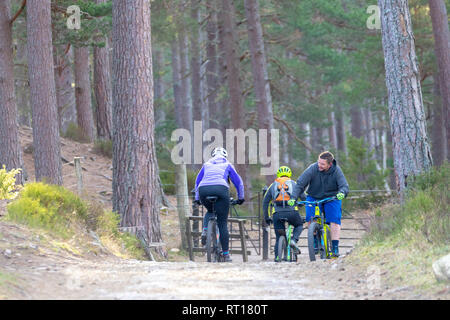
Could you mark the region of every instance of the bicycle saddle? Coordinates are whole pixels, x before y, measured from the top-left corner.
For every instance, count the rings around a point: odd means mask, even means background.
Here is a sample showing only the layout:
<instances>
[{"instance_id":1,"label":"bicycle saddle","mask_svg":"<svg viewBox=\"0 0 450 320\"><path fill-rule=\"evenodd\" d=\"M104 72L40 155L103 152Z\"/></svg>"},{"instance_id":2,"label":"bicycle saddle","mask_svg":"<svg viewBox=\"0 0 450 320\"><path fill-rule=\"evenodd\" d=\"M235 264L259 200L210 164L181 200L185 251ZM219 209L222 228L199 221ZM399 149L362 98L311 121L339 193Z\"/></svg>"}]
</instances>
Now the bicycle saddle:
<instances>
[{"instance_id":1,"label":"bicycle saddle","mask_svg":"<svg viewBox=\"0 0 450 320\"><path fill-rule=\"evenodd\" d=\"M213 203L217 201L218 197L219 196L209 196L205 198L207 199L205 200L209 200L208 201Z\"/></svg>"}]
</instances>

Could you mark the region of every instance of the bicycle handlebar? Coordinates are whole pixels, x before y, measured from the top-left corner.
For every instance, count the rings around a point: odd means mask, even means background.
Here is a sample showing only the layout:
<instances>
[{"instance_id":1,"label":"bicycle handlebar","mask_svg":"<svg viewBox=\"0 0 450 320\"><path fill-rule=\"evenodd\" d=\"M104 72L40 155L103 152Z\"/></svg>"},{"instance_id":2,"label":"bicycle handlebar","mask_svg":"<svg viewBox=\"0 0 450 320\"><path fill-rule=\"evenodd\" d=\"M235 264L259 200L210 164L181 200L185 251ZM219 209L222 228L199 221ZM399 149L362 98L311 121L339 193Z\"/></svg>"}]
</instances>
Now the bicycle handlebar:
<instances>
[{"instance_id":1,"label":"bicycle handlebar","mask_svg":"<svg viewBox=\"0 0 450 320\"><path fill-rule=\"evenodd\" d=\"M327 198L321 200L311 201L297 201L296 204L313 205L318 205L322 203L328 202L333 200L337 200L337 197L335 196Z\"/></svg>"},{"instance_id":2,"label":"bicycle handlebar","mask_svg":"<svg viewBox=\"0 0 450 320\"><path fill-rule=\"evenodd\" d=\"M230 204L232 205L236 205L238 202L238 200L236 200L231 197L230 198Z\"/></svg>"},{"instance_id":3,"label":"bicycle handlebar","mask_svg":"<svg viewBox=\"0 0 450 320\"><path fill-rule=\"evenodd\" d=\"M232 206L236 205L240 205L239 202L239 200L236 200L231 197L230 198L230 203Z\"/></svg>"}]
</instances>

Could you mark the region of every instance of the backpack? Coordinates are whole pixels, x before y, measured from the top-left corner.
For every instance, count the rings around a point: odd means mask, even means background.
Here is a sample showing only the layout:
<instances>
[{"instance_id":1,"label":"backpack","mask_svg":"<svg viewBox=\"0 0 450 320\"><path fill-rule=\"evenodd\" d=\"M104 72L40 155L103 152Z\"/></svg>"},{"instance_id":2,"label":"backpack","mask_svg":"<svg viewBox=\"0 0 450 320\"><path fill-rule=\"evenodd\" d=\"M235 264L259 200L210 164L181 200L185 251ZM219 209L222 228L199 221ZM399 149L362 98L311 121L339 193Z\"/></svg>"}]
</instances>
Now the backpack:
<instances>
[{"instance_id":1,"label":"backpack","mask_svg":"<svg viewBox=\"0 0 450 320\"><path fill-rule=\"evenodd\" d=\"M293 182L290 178L286 177L280 177L275 180L273 189L272 190L272 198L274 202L280 202L285 201L285 202L289 201L294 187Z\"/></svg>"}]
</instances>

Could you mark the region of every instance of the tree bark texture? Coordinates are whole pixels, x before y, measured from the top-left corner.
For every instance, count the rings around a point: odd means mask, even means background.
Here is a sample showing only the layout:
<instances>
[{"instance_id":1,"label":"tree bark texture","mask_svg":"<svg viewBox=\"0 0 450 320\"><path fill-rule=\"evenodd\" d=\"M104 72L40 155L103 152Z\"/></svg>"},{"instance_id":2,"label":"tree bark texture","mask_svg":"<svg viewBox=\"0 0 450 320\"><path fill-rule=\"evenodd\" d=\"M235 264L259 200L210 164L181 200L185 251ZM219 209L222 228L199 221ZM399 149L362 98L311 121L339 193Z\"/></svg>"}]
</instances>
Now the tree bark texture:
<instances>
[{"instance_id":1,"label":"tree bark texture","mask_svg":"<svg viewBox=\"0 0 450 320\"><path fill-rule=\"evenodd\" d=\"M431 168L432 164L432 159L426 131L426 123L423 105L420 79L408 3L406 0L378 0L381 12L382 41L385 59L386 81L393 147L393 156L398 190L403 200L403 194L408 182L407 177L417 175Z\"/></svg>"},{"instance_id":2,"label":"tree bark texture","mask_svg":"<svg viewBox=\"0 0 450 320\"><path fill-rule=\"evenodd\" d=\"M180 82L181 86L182 108L182 116L184 124L184 128L188 129L193 134L192 106L190 90L189 66L188 49L188 45L187 36L184 27L180 29L178 35L178 39L180 59L180 72L181 80ZM182 26L182 24L179 25Z\"/></svg>"},{"instance_id":3,"label":"tree bark texture","mask_svg":"<svg viewBox=\"0 0 450 320\"><path fill-rule=\"evenodd\" d=\"M433 160L435 165L441 165L446 158L447 160L447 152L448 152L446 140L446 136L445 119L441 96L439 87L440 83L437 75L433 78L434 82L433 95L432 122L432 152Z\"/></svg>"},{"instance_id":4,"label":"tree bark texture","mask_svg":"<svg viewBox=\"0 0 450 320\"><path fill-rule=\"evenodd\" d=\"M270 88L270 84L267 70L267 66L263 35L260 18L258 0L245 0L244 3L247 22L247 27L251 59L253 78L254 91L255 95L258 114L258 123L260 129L266 129L268 133L267 137L268 155L270 156L272 151L271 144L271 131L274 127L273 121L272 100ZM270 183L275 179L276 175L266 175L266 182Z\"/></svg>"},{"instance_id":5,"label":"tree bark texture","mask_svg":"<svg viewBox=\"0 0 450 320\"><path fill-rule=\"evenodd\" d=\"M27 0L27 34L28 68L30 87L30 102L32 110L33 138L35 170L36 181L40 181L45 180L49 183L62 185L61 164L61 155L56 96L52 47L51 12L51 0Z\"/></svg>"},{"instance_id":6,"label":"tree bark texture","mask_svg":"<svg viewBox=\"0 0 450 320\"><path fill-rule=\"evenodd\" d=\"M246 128L244 107L241 86L239 62L239 56L236 50L236 38L234 26L235 26L235 19L234 14L235 10L233 2L230 0L222 0L223 20L223 43L225 59L227 71L227 81L230 100L231 115L232 129L244 129ZM245 186L251 186L249 178L247 174L247 166L244 164L236 164L235 167L242 178ZM237 143L235 139L234 148L235 154L234 159L237 160ZM247 199L251 197L251 190L246 188L246 195Z\"/></svg>"},{"instance_id":7,"label":"tree bark texture","mask_svg":"<svg viewBox=\"0 0 450 320\"><path fill-rule=\"evenodd\" d=\"M450 160L450 80L450 35L447 12L445 2L442 0L429 0L429 4L435 43L435 50L439 74L440 89L442 101L444 121L446 126L447 148L446 146L447 154L447 159Z\"/></svg>"},{"instance_id":8,"label":"tree bark texture","mask_svg":"<svg viewBox=\"0 0 450 320\"><path fill-rule=\"evenodd\" d=\"M74 49L75 61L75 66L74 70L75 76L75 93L77 112L77 121L78 125L86 139L91 142L95 139L94 130L94 124L91 97L91 87L89 63L89 47L80 47Z\"/></svg>"},{"instance_id":9,"label":"tree bark texture","mask_svg":"<svg viewBox=\"0 0 450 320\"><path fill-rule=\"evenodd\" d=\"M69 122L76 122L76 111L75 92L72 83L74 83L74 75L72 66L73 62L73 51L71 47L66 53L66 46L60 45L62 46L54 46L55 80L57 102L58 118L59 128L60 132L66 132Z\"/></svg>"},{"instance_id":10,"label":"tree bark texture","mask_svg":"<svg viewBox=\"0 0 450 320\"><path fill-rule=\"evenodd\" d=\"M218 114L218 108L217 99L219 87L218 75L217 50L217 21L216 8L214 5L215 0L207 0L206 2L208 17L206 28L207 37L206 50L207 61L206 64L206 95L209 114L209 121L208 128L218 128L217 124L214 121Z\"/></svg>"},{"instance_id":11,"label":"tree bark texture","mask_svg":"<svg viewBox=\"0 0 450 320\"><path fill-rule=\"evenodd\" d=\"M102 140L111 140L112 136L112 93L110 69L109 46L107 38L105 40L106 45L103 47L94 47L94 89L96 101L96 117L97 137ZM97 4L108 2L105 0L96 0Z\"/></svg>"},{"instance_id":12,"label":"tree bark texture","mask_svg":"<svg viewBox=\"0 0 450 320\"><path fill-rule=\"evenodd\" d=\"M10 23L11 17L9 0L0 2L0 169L5 165L7 170L23 168L22 150L19 138L17 118L17 109L14 84L14 66L12 42L12 29ZM16 182L20 184L24 184L23 173L16 175Z\"/></svg>"},{"instance_id":13,"label":"tree bark texture","mask_svg":"<svg viewBox=\"0 0 450 320\"><path fill-rule=\"evenodd\" d=\"M200 41L201 37L200 26L200 21L199 0L191 0L191 18L194 25L190 34L191 56L192 92L192 101L193 121L203 121L202 112L206 107L203 103L201 91L202 91L201 69L202 59L202 55L200 49ZM205 119L206 121L202 124L206 130L209 124L209 119Z\"/></svg>"},{"instance_id":14,"label":"tree bark texture","mask_svg":"<svg viewBox=\"0 0 450 320\"><path fill-rule=\"evenodd\" d=\"M146 244L153 243L160 243L162 239L161 232L159 210L157 164L154 134L153 85L151 45L150 2L145 0L134 0L132 7L127 0L118 0L113 2L113 26L112 30L113 40L113 186L113 210L119 213L121 217L121 226L135 228L137 234ZM166 255L166 251L161 247L157 247L157 251L161 254Z\"/></svg>"},{"instance_id":15,"label":"tree bark texture","mask_svg":"<svg viewBox=\"0 0 450 320\"><path fill-rule=\"evenodd\" d=\"M180 63L180 59L177 40L173 40L171 43L171 50L172 58L171 56L172 74L173 90L174 98L174 102L175 116L176 124L177 128L182 128L189 129L184 126L183 115L182 95L181 84Z\"/></svg>"}]
</instances>

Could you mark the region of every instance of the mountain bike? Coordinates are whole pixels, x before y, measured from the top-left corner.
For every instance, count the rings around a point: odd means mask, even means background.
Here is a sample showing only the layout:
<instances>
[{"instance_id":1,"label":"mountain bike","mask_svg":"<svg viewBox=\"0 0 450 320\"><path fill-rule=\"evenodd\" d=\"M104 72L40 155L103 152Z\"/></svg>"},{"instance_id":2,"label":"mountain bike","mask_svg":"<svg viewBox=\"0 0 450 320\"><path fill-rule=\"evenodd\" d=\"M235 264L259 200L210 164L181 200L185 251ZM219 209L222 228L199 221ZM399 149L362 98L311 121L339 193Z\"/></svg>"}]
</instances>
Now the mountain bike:
<instances>
[{"instance_id":1,"label":"mountain bike","mask_svg":"<svg viewBox=\"0 0 450 320\"><path fill-rule=\"evenodd\" d=\"M285 261L292 262L297 262L297 255L301 253L294 247L290 245L292 237L294 226L288 223L287 231L284 229L277 229L276 231L280 236L278 242L277 249L278 257L275 258L277 262ZM285 226L288 219L287 218L281 218L280 220Z\"/></svg>"},{"instance_id":2,"label":"mountain bike","mask_svg":"<svg viewBox=\"0 0 450 320\"><path fill-rule=\"evenodd\" d=\"M332 254L331 250L332 246L331 241L331 235L330 226L324 222L326 222L326 215L325 210L323 205L322 213L319 206L326 203L337 199L335 196L334 197L326 198L321 200L313 201L298 201L297 204L299 205L303 205L315 208L315 214L309 227L308 228L308 249L310 261L316 261L316 255L319 255L321 259L330 259Z\"/></svg>"},{"instance_id":3,"label":"mountain bike","mask_svg":"<svg viewBox=\"0 0 450 320\"><path fill-rule=\"evenodd\" d=\"M212 206L212 213L211 217L208 221L206 244L207 262L223 262L224 260L220 239L220 235L219 228L217 222L217 217L215 209L215 203L219 197L216 196L210 196L206 197L207 201L211 202ZM233 200L231 197L230 204L233 205L237 204L237 200Z\"/></svg>"}]
</instances>

